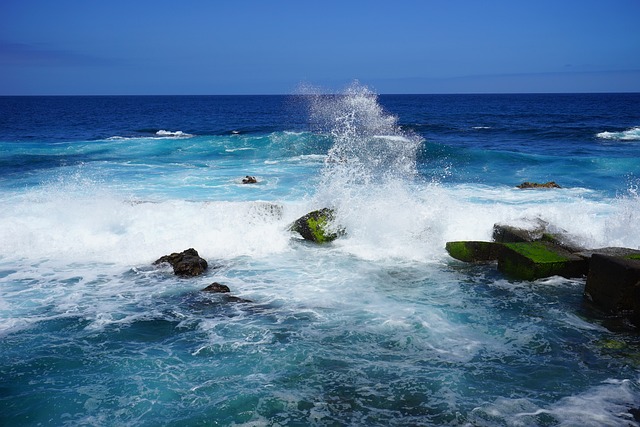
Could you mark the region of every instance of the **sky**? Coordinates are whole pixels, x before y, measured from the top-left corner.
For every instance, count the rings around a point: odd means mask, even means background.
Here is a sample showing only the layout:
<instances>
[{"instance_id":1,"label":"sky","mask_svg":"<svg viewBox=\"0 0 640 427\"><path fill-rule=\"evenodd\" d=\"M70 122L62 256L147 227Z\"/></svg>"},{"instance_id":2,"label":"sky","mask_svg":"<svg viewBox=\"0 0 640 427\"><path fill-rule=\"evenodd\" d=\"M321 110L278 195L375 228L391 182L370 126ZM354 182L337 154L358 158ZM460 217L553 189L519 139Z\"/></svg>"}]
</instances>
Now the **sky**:
<instances>
[{"instance_id":1,"label":"sky","mask_svg":"<svg viewBox=\"0 0 640 427\"><path fill-rule=\"evenodd\" d=\"M0 95L164 95L291 94L308 85L331 93L357 80L378 93L533 93L556 92L640 92L640 0L329 0L315 1L293 0L1 0L0 5Z\"/></svg>"}]
</instances>

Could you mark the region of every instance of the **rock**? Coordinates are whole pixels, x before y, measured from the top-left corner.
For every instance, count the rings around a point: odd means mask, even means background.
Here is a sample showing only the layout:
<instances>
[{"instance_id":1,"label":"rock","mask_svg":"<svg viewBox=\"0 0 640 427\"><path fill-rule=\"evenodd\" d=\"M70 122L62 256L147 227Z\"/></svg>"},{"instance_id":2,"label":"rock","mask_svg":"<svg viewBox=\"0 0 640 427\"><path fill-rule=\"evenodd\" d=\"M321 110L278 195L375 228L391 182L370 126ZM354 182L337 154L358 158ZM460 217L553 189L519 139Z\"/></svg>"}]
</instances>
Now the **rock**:
<instances>
[{"instance_id":1,"label":"rock","mask_svg":"<svg viewBox=\"0 0 640 427\"><path fill-rule=\"evenodd\" d=\"M273 203L256 201L258 202L254 202L250 205L249 212L252 217L255 216L266 218L272 218L276 220L282 219L284 212L284 206Z\"/></svg>"},{"instance_id":2,"label":"rock","mask_svg":"<svg viewBox=\"0 0 640 427\"><path fill-rule=\"evenodd\" d=\"M169 255L166 255L160 258L153 263L155 265L166 262L172 266L175 274L179 276L197 276L203 273L208 267L207 261L200 257L197 251L192 248L190 248L180 253L173 253Z\"/></svg>"},{"instance_id":3,"label":"rock","mask_svg":"<svg viewBox=\"0 0 640 427\"><path fill-rule=\"evenodd\" d=\"M544 232L541 240L549 242L566 250L572 253L577 253L585 250L585 248L575 241L576 240L563 230L562 232L552 233Z\"/></svg>"},{"instance_id":4,"label":"rock","mask_svg":"<svg viewBox=\"0 0 640 427\"><path fill-rule=\"evenodd\" d=\"M552 181L545 183L525 182L515 187L522 189L527 189L548 188L561 188L558 184L553 181Z\"/></svg>"},{"instance_id":5,"label":"rock","mask_svg":"<svg viewBox=\"0 0 640 427\"><path fill-rule=\"evenodd\" d=\"M501 243L522 242L530 242L542 239L548 225L548 223L539 218L532 220L527 220L526 224L520 227L496 223L493 227L493 241Z\"/></svg>"},{"instance_id":6,"label":"rock","mask_svg":"<svg viewBox=\"0 0 640 427\"><path fill-rule=\"evenodd\" d=\"M214 282L202 290L203 292L220 293L230 293L230 289L228 286L220 284L221 283Z\"/></svg>"},{"instance_id":7,"label":"rock","mask_svg":"<svg viewBox=\"0 0 640 427\"><path fill-rule=\"evenodd\" d=\"M631 322L638 328L640 328L640 281L634 286L633 295L633 313L631 318Z\"/></svg>"},{"instance_id":8,"label":"rock","mask_svg":"<svg viewBox=\"0 0 640 427\"><path fill-rule=\"evenodd\" d=\"M306 240L312 241L318 243L331 242L345 233L341 227L336 228L332 226L335 216L334 210L328 208L324 208L309 213L298 219L290 226L290 230L297 232Z\"/></svg>"},{"instance_id":9,"label":"rock","mask_svg":"<svg viewBox=\"0 0 640 427\"><path fill-rule=\"evenodd\" d=\"M546 241L563 248L571 252L579 252L585 249L573 239L566 231L553 226L538 217L536 220L529 220L526 224L521 227L515 227L510 225L500 224L494 224L493 231L493 241L502 243Z\"/></svg>"},{"instance_id":10,"label":"rock","mask_svg":"<svg viewBox=\"0 0 640 427\"><path fill-rule=\"evenodd\" d=\"M589 259L595 254L604 255L614 257L627 257L634 258L634 254L635 255L640 257L640 250L633 249L621 247L607 247L595 249L585 250L575 253L578 255L587 259Z\"/></svg>"},{"instance_id":11,"label":"rock","mask_svg":"<svg viewBox=\"0 0 640 427\"><path fill-rule=\"evenodd\" d=\"M579 277L587 274L588 264L585 259L557 246L547 242L530 242L504 243L498 257L498 269L510 277L523 280L531 280L558 275L568 278Z\"/></svg>"},{"instance_id":12,"label":"rock","mask_svg":"<svg viewBox=\"0 0 640 427\"><path fill-rule=\"evenodd\" d=\"M467 262L487 262L497 260L499 253L502 248L501 243L478 241L457 241L453 242L447 242L445 247L450 256L456 259Z\"/></svg>"},{"instance_id":13,"label":"rock","mask_svg":"<svg viewBox=\"0 0 640 427\"><path fill-rule=\"evenodd\" d=\"M589 264L589 271L585 288L585 296L597 306L609 313L620 314L626 311L634 311L633 319L640 314L636 309L640 304L637 300L640 296L636 288L640 282L640 255L635 254L619 257L594 253L591 257Z\"/></svg>"},{"instance_id":14,"label":"rock","mask_svg":"<svg viewBox=\"0 0 640 427\"><path fill-rule=\"evenodd\" d=\"M244 178L242 179L242 183L245 184L251 184L256 183L258 182L256 178L252 176L248 176L248 175Z\"/></svg>"}]
</instances>

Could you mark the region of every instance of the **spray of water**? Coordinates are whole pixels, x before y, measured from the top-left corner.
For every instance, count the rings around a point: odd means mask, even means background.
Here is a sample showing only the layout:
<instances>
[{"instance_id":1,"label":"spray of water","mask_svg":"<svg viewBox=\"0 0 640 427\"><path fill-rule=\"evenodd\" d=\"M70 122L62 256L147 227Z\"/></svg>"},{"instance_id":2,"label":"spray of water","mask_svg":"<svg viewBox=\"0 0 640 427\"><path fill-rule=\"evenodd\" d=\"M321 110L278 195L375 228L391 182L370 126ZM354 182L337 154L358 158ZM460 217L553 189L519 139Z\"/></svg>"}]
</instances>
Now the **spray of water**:
<instances>
[{"instance_id":1,"label":"spray of water","mask_svg":"<svg viewBox=\"0 0 640 427\"><path fill-rule=\"evenodd\" d=\"M314 203L319 207L329 206L336 210L336 223L347 230L348 237L337 244L344 250L367 259L380 257L380 248L385 248L385 253L393 257L413 258L416 240L423 231L425 209L429 207L415 197L414 187L419 175L417 171L417 153L424 140L419 136L404 130L398 125L398 118L382 109L376 94L356 81L338 95L310 95L310 117L315 130L329 137L332 142L314 197Z\"/></svg>"},{"instance_id":2,"label":"spray of water","mask_svg":"<svg viewBox=\"0 0 640 427\"><path fill-rule=\"evenodd\" d=\"M323 174L325 184L329 185L335 181L345 185L379 184L398 179L410 179L416 176L416 154L422 140L419 136L404 131L397 125L397 117L384 111L378 101L376 93L355 81L340 95L315 95L311 97L311 120L318 130L327 134L333 139L333 145L328 152L327 162Z\"/></svg>"}]
</instances>

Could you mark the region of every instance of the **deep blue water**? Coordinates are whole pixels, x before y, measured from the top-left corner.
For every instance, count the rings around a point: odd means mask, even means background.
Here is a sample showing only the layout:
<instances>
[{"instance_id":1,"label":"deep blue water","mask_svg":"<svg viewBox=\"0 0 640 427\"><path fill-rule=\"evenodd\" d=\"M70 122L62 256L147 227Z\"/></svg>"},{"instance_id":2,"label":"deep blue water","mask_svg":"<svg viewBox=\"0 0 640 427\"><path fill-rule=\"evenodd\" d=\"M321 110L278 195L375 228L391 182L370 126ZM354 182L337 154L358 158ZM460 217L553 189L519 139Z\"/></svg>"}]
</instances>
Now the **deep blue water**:
<instances>
[{"instance_id":1,"label":"deep blue water","mask_svg":"<svg viewBox=\"0 0 640 427\"><path fill-rule=\"evenodd\" d=\"M622 246L640 248L640 94L454 95L380 95L355 84L339 96L0 97L0 380L0 425L446 425L469 426L640 425L632 416L640 401L640 339L634 328L602 315L583 301L584 280L555 277L534 282L508 281L491 266L470 266L451 259L443 248L447 240L490 240L493 223L541 218L569 232L586 247ZM306 244L288 230L289 223L309 210L331 205L348 234L326 247ZM151 265L159 256L193 247L216 268L195 279L176 278L168 268ZM563 187L554 191L522 191L514 187L524 181L552 181ZM199 291L214 281L228 285L241 302ZM244 175L256 176L258 184L243 185Z\"/></svg>"}]
</instances>

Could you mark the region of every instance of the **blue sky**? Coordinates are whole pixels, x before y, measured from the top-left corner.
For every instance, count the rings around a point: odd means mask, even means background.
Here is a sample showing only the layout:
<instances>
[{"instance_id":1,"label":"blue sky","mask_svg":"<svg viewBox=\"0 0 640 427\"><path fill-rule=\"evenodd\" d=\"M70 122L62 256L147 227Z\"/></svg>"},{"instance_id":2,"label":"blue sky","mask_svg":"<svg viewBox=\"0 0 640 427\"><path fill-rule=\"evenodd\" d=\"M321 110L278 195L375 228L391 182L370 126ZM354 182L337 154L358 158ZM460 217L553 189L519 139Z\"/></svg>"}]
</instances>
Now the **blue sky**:
<instances>
[{"instance_id":1,"label":"blue sky","mask_svg":"<svg viewBox=\"0 0 640 427\"><path fill-rule=\"evenodd\" d=\"M0 95L71 94L291 94L305 84L336 91L356 79L379 93L613 92L640 91L640 0L388 0L384 1L328 0L317 1L291 0L176 1L153 0L2 0L0 7Z\"/></svg>"}]
</instances>

